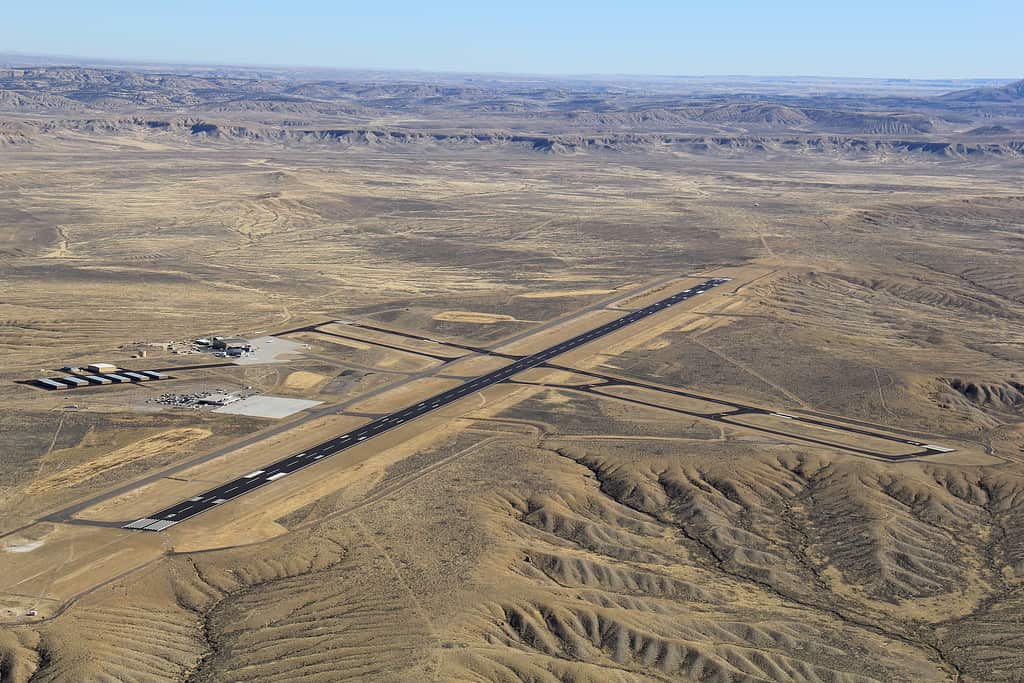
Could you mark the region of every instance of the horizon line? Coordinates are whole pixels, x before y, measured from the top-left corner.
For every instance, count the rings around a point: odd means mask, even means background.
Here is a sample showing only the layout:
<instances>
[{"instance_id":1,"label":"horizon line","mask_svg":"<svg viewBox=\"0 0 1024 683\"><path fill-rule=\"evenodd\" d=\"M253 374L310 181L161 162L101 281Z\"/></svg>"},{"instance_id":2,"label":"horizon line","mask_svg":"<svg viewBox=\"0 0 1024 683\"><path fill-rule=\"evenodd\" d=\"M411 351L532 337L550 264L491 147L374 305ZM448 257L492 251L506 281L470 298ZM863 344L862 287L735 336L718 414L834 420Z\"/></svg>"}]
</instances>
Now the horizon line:
<instances>
[{"instance_id":1,"label":"horizon line","mask_svg":"<svg viewBox=\"0 0 1024 683\"><path fill-rule=\"evenodd\" d=\"M241 63L166 60L141 57L135 58L95 57L9 50L0 52L0 61L5 62L10 58L20 58L54 61L49 66L72 66L81 67L99 65L130 67L167 67L283 70L315 70L345 72L367 72L385 74L411 74L505 78L582 79L785 79L863 81L897 81L910 83L995 81L1015 82L1022 78L1009 76L929 77L885 76L850 76L834 75L721 73L691 74L607 72L579 72L549 73L502 71L471 71L401 67L384 67L336 66L301 64ZM43 65L17 65L5 63L8 68L32 68ZM58 60L68 60L64 64Z\"/></svg>"}]
</instances>

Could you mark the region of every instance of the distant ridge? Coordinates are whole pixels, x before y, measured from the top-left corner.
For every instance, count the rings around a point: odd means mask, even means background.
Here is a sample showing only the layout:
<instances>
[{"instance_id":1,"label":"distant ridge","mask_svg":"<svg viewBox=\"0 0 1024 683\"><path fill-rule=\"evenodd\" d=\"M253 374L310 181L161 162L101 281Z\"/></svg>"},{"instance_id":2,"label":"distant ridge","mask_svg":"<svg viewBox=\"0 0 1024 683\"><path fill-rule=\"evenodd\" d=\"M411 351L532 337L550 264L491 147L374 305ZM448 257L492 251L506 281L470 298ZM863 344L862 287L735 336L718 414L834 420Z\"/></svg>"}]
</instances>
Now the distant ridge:
<instances>
[{"instance_id":1,"label":"distant ridge","mask_svg":"<svg viewBox=\"0 0 1024 683\"><path fill-rule=\"evenodd\" d=\"M983 87L951 92L940 96L940 99L951 101L974 102L1010 102L1024 99L1024 78L1015 82L1002 86Z\"/></svg>"},{"instance_id":2,"label":"distant ridge","mask_svg":"<svg viewBox=\"0 0 1024 683\"><path fill-rule=\"evenodd\" d=\"M966 132L966 135L977 136L1007 135L1011 135L1015 132L1006 126L1000 125L991 125L975 128Z\"/></svg>"}]
</instances>

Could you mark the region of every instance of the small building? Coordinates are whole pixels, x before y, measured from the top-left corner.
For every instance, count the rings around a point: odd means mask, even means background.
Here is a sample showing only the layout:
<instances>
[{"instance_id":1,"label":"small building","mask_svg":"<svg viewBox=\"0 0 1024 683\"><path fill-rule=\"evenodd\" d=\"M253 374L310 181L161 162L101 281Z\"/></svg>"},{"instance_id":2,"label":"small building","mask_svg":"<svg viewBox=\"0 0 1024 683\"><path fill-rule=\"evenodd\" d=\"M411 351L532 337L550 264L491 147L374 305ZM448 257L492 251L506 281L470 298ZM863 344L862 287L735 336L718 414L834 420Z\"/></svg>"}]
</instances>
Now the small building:
<instances>
[{"instance_id":1,"label":"small building","mask_svg":"<svg viewBox=\"0 0 1024 683\"><path fill-rule=\"evenodd\" d=\"M63 371L71 373L78 373L82 370L77 366L71 365L67 365L62 368Z\"/></svg>"},{"instance_id":2,"label":"small building","mask_svg":"<svg viewBox=\"0 0 1024 683\"><path fill-rule=\"evenodd\" d=\"M115 383L130 383L131 381L129 378L119 374L111 373L103 375Z\"/></svg>"},{"instance_id":3,"label":"small building","mask_svg":"<svg viewBox=\"0 0 1024 683\"><path fill-rule=\"evenodd\" d=\"M37 385L48 390L64 389L68 388L68 385L51 379L41 378L34 381Z\"/></svg>"},{"instance_id":4,"label":"small building","mask_svg":"<svg viewBox=\"0 0 1024 683\"><path fill-rule=\"evenodd\" d=\"M109 363L95 363L93 364L89 364L86 369L91 372L101 374L113 372L117 370L117 366Z\"/></svg>"},{"instance_id":5,"label":"small building","mask_svg":"<svg viewBox=\"0 0 1024 683\"><path fill-rule=\"evenodd\" d=\"M246 349L234 347L228 348L225 352L228 357L241 357L246 351Z\"/></svg>"},{"instance_id":6,"label":"small building","mask_svg":"<svg viewBox=\"0 0 1024 683\"><path fill-rule=\"evenodd\" d=\"M111 384L113 380L97 375L89 375L84 378L92 384L104 385Z\"/></svg>"},{"instance_id":7,"label":"small building","mask_svg":"<svg viewBox=\"0 0 1024 683\"><path fill-rule=\"evenodd\" d=\"M65 376L61 378L60 377L60 381L74 387L78 387L87 385L88 381L80 377L70 376Z\"/></svg>"},{"instance_id":8,"label":"small building","mask_svg":"<svg viewBox=\"0 0 1024 683\"><path fill-rule=\"evenodd\" d=\"M168 376L162 373L155 371L142 371L138 374L144 375L154 380L159 380L168 379Z\"/></svg>"},{"instance_id":9,"label":"small building","mask_svg":"<svg viewBox=\"0 0 1024 683\"><path fill-rule=\"evenodd\" d=\"M145 381L149 381L153 378L147 376L143 374L130 371L123 371L121 374L127 377L133 381L136 381L140 382Z\"/></svg>"},{"instance_id":10,"label":"small building","mask_svg":"<svg viewBox=\"0 0 1024 683\"><path fill-rule=\"evenodd\" d=\"M248 340L240 338L221 338L215 337L211 344L211 348L218 350L240 349L246 351L251 351L251 346L248 341Z\"/></svg>"},{"instance_id":11,"label":"small building","mask_svg":"<svg viewBox=\"0 0 1024 683\"><path fill-rule=\"evenodd\" d=\"M195 344L201 346L208 346L211 344L211 340L207 338L196 338L194 341Z\"/></svg>"}]
</instances>

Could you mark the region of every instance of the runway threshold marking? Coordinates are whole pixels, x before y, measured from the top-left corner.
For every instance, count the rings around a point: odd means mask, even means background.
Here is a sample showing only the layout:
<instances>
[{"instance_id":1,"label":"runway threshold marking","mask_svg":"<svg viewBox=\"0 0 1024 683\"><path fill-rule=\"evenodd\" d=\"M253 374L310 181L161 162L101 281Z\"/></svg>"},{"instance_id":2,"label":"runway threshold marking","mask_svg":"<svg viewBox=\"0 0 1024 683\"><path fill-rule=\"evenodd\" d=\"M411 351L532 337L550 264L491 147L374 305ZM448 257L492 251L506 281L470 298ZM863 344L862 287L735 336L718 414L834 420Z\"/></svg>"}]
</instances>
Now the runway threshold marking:
<instances>
[{"instance_id":1,"label":"runway threshold marking","mask_svg":"<svg viewBox=\"0 0 1024 683\"><path fill-rule=\"evenodd\" d=\"M243 495L312 464L316 461L336 454L477 391L483 387L499 383L520 372L542 365L552 357L583 345L597 338L604 336L731 280L731 278L711 278L700 285L674 294L610 322L553 345L539 352L519 359L509 365L481 376L467 380L461 385L431 397L419 404L402 409L308 449L318 454L310 460L302 460L290 455L266 467L230 481L200 495L123 525L125 529L152 531L161 531L229 500Z\"/></svg>"}]
</instances>

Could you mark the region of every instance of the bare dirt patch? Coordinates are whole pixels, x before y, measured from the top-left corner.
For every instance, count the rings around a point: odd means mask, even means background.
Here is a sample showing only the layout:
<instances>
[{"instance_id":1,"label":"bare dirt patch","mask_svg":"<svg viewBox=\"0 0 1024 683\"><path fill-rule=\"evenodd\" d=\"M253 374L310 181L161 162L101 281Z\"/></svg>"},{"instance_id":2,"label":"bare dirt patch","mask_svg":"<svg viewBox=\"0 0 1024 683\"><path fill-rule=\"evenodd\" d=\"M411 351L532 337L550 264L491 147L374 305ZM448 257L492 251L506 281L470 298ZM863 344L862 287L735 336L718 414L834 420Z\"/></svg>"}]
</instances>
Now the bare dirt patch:
<instances>
[{"instance_id":1,"label":"bare dirt patch","mask_svg":"<svg viewBox=\"0 0 1024 683\"><path fill-rule=\"evenodd\" d=\"M312 391L328 380L328 378L320 374L307 371L295 371L288 375L283 384L284 389L298 391Z\"/></svg>"},{"instance_id":2,"label":"bare dirt patch","mask_svg":"<svg viewBox=\"0 0 1024 683\"><path fill-rule=\"evenodd\" d=\"M530 299L544 299L570 297L591 296L610 294L616 291L615 289L604 289L593 288L589 289L563 290L554 291L530 292L516 295L520 297Z\"/></svg>"},{"instance_id":3,"label":"bare dirt patch","mask_svg":"<svg viewBox=\"0 0 1024 683\"><path fill-rule=\"evenodd\" d=\"M486 313L466 311L444 311L434 315L433 319L439 321L478 324L492 324L504 322L517 322L516 318L510 315Z\"/></svg>"}]
</instances>

